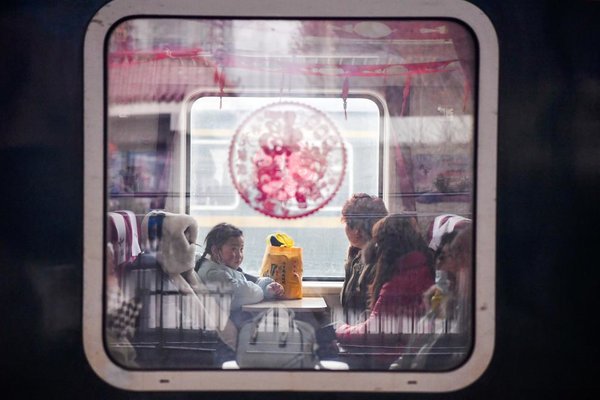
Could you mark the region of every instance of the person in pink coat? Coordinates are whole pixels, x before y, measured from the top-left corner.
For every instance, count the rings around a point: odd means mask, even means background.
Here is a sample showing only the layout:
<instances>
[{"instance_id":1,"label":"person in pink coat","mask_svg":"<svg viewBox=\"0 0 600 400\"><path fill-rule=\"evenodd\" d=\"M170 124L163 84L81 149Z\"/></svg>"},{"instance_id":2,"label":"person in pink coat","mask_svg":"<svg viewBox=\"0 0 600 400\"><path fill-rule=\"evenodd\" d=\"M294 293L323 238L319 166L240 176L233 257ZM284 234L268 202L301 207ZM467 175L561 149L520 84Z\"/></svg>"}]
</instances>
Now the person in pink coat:
<instances>
[{"instance_id":1,"label":"person in pink coat","mask_svg":"<svg viewBox=\"0 0 600 400\"><path fill-rule=\"evenodd\" d=\"M381 344L386 337L392 339L400 337L399 333L409 333L412 325L426 311L422 299L423 292L433 284L433 273L427 245L417 230L410 216L399 214L392 214L374 224L373 236L365 248L363 255L366 263L372 264L375 268L375 277L370 289L372 302L371 312L364 321L352 325L345 323L336 328L336 337L340 343Z\"/></svg>"}]
</instances>

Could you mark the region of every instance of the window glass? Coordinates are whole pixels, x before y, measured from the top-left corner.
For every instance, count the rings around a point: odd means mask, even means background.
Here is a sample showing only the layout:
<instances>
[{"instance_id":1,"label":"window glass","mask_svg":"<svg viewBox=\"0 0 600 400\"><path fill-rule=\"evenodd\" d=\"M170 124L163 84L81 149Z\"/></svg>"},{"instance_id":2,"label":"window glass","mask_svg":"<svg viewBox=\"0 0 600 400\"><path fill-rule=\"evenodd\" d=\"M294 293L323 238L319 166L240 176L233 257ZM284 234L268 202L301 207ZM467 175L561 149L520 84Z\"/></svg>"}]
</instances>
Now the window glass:
<instances>
[{"instance_id":1,"label":"window glass","mask_svg":"<svg viewBox=\"0 0 600 400\"><path fill-rule=\"evenodd\" d=\"M329 123L327 127L340 136L345 150L345 160L338 160L339 186L329 192L331 199L318 199L311 204L314 209L321 203L326 203L307 218L273 218L257 203L242 199L237 189L235 179L231 176L236 170L231 168L230 148L233 137L245 133L246 126L252 123L256 111L264 108L268 110L282 103L281 97L202 97L194 102L190 114L190 193L189 204L190 214L197 218L201 232L206 232L218 222L230 222L241 228L244 232L246 242L244 260L245 269L258 273L264 255L266 239L271 233L281 231L291 236L304 252L304 277L344 277L343 262L348 246L341 220L341 210L344 203L353 193L363 192L376 194L381 191L380 139L382 135L380 124L380 110L376 103L367 98L354 98L350 100L345 115L340 98L286 97L286 103L290 103L289 110L312 112L327 119ZM298 145L317 140L312 146L320 146L322 138L310 138L311 132L308 128L298 140ZM301 214L301 209L295 209L296 214Z\"/></svg>"},{"instance_id":2,"label":"window glass","mask_svg":"<svg viewBox=\"0 0 600 400\"><path fill-rule=\"evenodd\" d=\"M477 111L477 53L473 33L462 24L451 19L355 19L136 18L119 21L109 32L106 50L105 205L103 333L108 354L117 365L133 370L219 370L231 360L250 370L288 368L277 361L285 346L264 349L265 358L240 355L259 330L247 331L248 316L258 316L265 297L275 296L255 279L268 271L285 286L298 274L304 278L305 302L296 312L296 319L309 327L304 337L314 341L308 353L335 366L361 371L452 371L467 361L473 348L474 261ZM278 276L274 272L279 266L268 245L277 232L290 236L301 254L291 252ZM205 244L212 228L225 221L244 232L217 245ZM386 207L383 212L361 206L351 211L349 205L366 197ZM282 324L278 313L265 316L265 333ZM259 299L249 301L237 291L242 286L259 291ZM319 294L317 281L328 281L335 290ZM311 359L303 359L306 364L293 364L293 369L314 369ZM303 266L288 276L287 271L301 259ZM225 268L215 275L210 263ZM226 281L211 281L211 276L227 276ZM291 351L305 356L306 348Z\"/></svg>"}]
</instances>

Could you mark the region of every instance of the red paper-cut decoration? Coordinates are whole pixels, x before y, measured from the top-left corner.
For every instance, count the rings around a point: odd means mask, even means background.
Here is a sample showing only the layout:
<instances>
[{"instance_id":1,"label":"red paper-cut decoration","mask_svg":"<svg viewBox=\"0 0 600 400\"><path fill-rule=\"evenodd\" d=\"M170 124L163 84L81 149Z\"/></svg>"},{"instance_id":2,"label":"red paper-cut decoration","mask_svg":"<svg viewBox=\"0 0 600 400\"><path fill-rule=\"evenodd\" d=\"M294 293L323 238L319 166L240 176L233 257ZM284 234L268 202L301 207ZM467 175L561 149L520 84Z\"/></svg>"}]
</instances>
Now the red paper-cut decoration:
<instances>
[{"instance_id":1,"label":"red paper-cut decoration","mask_svg":"<svg viewBox=\"0 0 600 400\"><path fill-rule=\"evenodd\" d=\"M313 107L301 103L289 102L279 102L262 107L250 115L241 125L232 139L229 154L229 164L232 181L237 191L248 205L267 216L286 219L300 218L312 214L327 204L336 194L344 178L347 158L344 142L336 128L326 115Z\"/></svg>"}]
</instances>

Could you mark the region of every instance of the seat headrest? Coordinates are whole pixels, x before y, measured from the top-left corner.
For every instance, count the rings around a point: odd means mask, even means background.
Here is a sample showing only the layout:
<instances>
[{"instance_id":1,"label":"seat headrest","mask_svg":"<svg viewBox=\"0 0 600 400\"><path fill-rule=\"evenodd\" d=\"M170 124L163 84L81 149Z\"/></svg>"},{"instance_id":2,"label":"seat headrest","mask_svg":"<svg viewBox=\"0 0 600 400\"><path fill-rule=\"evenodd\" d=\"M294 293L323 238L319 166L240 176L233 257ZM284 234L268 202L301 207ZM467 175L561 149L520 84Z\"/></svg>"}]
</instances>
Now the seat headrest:
<instances>
[{"instance_id":1,"label":"seat headrest","mask_svg":"<svg viewBox=\"0 0 600 400\"><path fill-rule=\"evenodd\" d=\"M471 220L467 218L452 214L443 214L434 218L433 222L431 224L428 232L429 246L432 250L436 251L440 244L442 236L446 233L452 232L463 227L467 224L471 222Z\"/></svg>"},{"instance_id":2,"label":"seat headrest","mask_svg":"<svg viewBox=\"0 0 600 400\"><path fill-rule=\"evenodd\" d=\"M194 268L196 245L198 230L197 222L192 216L185 214L178 214L162 211L155 210L148 213L142 220L141 235L141 239L142 249L146 252L155 254L158 262L166 273L171 274L179 273L179 274Z\"/></svg>"}]
</instances>

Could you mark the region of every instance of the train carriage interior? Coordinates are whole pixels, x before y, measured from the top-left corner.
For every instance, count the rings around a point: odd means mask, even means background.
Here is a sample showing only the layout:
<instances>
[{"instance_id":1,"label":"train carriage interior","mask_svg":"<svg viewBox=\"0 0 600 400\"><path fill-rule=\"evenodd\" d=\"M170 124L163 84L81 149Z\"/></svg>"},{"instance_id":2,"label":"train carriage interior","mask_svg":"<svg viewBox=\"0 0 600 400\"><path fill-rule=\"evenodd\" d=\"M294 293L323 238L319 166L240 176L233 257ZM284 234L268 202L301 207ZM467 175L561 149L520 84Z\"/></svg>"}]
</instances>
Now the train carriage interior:
<instances>
[{"instance_id":1,"label":"train carriage interior","mask_svg":"<svg viewBox=\"0 0 600 400\"><path fill-rule=\"evenodd\" d=\"M167 263L150 259L157 250L150 222L142 223L152 212L168 212L162 223L162 234L168 235L167 223L180 217L198 226L193 240L196 260L202 252L202 241L211 227L223 221L243 229L245 241L243 269L258 275L269 233L286 232L303 251L303 296L321 296L327 304L325 322L334 324L347 319L339 302L348 243L341 218L342 205L355 193L366 193L383 199L389 212L414 219L424 240L430 241L435 217L454 215L470 221L474 218L477 72L477 42L466 25L450 19L414 20L315 20L131 18L114 25L107 39L105 68L107 93L105 183L107 258L106 314L108 350L128 368L221 368L213 360L218 335L214 332L227 310L227 293L205 293L195 298L178 285ZM446 335L452 334L451 319L424 324L416 308L396 315L381 314L360 338L336 347L334 357L354 369L387 369L403 354L414 353L405 339L417 335L432 336L442 327ZM111 311L113 288L122 302L135 307L135 324L116 332ZM461 347L443 351L461 353L452 369L458 367L472 351L471 336ZM473 281L461 288L471 293Z\"/></svg>"}]
</instances>

